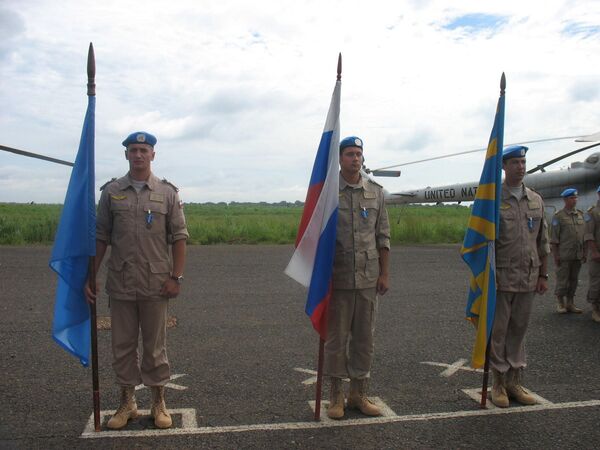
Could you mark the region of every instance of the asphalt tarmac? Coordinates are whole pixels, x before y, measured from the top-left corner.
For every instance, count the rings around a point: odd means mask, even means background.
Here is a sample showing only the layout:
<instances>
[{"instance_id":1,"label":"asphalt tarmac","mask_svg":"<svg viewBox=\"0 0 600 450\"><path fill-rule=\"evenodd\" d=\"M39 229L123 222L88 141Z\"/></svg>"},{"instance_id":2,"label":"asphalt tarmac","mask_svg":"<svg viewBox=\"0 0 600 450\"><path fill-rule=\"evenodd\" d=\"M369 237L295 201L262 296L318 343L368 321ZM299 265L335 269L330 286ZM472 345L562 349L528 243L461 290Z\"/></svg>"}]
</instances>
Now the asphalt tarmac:
<instances>
[{"instance_id":1,"label":"asphalt tarmac","mask_svg":"<svg viewBox=\"0 0 600 450\"><path fill-rule=\"evenodd\" d=\"M92 374L51 340L51 328L56 277L48 267L50 247L0 247L0 399L0 448L384 448L600 448L600 325L593 323L585 296L587 288L587 266L583 266L576 302L586 313L557 315L551 293L536 298L527 338L528 362L524 385L541 398L538 406L481 409L463 390L481 388L482 374L467 369L475 333L464 317L468 271L454 246L393 247L391 289L379 302L375 358L369 395L380 399L387 415L374 420L352 411L344 420L315 422L309 401L314 400L315 386L312 379L317 363L318 338L304 312L305 289L282 273L292 253L292 246L190 246L182 295L171 302L170 314L176 317L177 325L168 331L169 355L172 366L172 385L167 388L167 406L173 411L174 429L157 431L148 417L137 418L122 431L107 431L108 412L118 406L118 393L111 367L110 331L98 331L101 403L103 428L98 434L88 427L92 412ZM137 391L139 409L148 409L151 401L148 389ZM99 302L98 316L108 316L106 295Z\"/></svg>"}]
</instances>

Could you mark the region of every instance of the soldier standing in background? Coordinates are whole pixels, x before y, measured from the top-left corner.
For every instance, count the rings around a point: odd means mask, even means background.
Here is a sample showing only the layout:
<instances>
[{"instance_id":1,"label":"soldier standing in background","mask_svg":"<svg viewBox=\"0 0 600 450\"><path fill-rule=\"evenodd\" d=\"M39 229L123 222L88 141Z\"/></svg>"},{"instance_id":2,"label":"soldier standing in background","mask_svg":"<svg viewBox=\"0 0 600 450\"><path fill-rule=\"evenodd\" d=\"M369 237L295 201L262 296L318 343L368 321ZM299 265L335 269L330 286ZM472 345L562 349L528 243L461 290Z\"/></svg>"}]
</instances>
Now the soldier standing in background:
<instances>
[{"instance_id":1,"label":"soldier standing in background","mask_svg":"<svg viewBox=\"0 0 600 450\"><path fill-rule=\"evenodd\" d=\"M585 226L585 233L584 238L586 246L586 251L589 251L589 287L587 296L587 300L592 306L592 318L595 322L600 323L600 185L597 189L599 199L597 205L590 207L584 216Z\"/></svg>"},{"instance_id":2,"label":"soldier standing in background","mask_svg":"<svg viewBox=\"0 0 600 450\"><path fill-rule=\"evenodd\" d=\"M576 208L578 193L576 189L570 187L561 193L565 207L553 215L551 230L551 245L556 271L556 281L555 294L557 298L557 312L561 314L569 312L578 314L583 311L574 305L574 298L578 282L578 276L582 263L586 261L583 249L584 221L583 212Z\"/></svg>"}]
</instances>

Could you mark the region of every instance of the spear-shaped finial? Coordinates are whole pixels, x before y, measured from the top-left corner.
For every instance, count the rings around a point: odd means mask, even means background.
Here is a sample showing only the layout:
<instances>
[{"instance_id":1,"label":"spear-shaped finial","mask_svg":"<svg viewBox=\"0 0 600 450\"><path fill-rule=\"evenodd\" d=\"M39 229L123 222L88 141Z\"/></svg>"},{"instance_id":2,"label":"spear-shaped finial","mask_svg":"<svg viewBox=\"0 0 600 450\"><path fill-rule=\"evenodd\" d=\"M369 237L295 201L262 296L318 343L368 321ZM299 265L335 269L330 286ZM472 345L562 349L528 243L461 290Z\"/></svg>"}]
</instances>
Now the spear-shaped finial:
<instances>
[{"instance_id":1,"label":"spear-shaped finial","mask_svg":"<svg viewBox=\"0 0 600 450\"><path fill-rule=\"evenodd\" d=\"M341 81L342 63L342 56L340 51L338 58L337 73L337 81Z\"/></svg>"},{"instance_id":2,"label":"spear-shaped finial","mask_svg":"<svg viewBox=\"0 0 600 450\"><path fill-rule=\"evenodd\" d=\"M505 94L506 83L506 79L505 74L503 71L501 78L500 86L501 90L501 96Z\"/></svg>"},{"instance_id":3,"label":"spear-shaped finial","mask_svg":"<svg viewBox=\"0 0 600 450\"><path fill-rule=\"evenodd\" d=\"M95 75L96 71L95 62L95 57L94 53L93 44L90 42L88 53L87 68L88 81L87 86L87 96L95 96Z\"/></svg>"}]
</instances>

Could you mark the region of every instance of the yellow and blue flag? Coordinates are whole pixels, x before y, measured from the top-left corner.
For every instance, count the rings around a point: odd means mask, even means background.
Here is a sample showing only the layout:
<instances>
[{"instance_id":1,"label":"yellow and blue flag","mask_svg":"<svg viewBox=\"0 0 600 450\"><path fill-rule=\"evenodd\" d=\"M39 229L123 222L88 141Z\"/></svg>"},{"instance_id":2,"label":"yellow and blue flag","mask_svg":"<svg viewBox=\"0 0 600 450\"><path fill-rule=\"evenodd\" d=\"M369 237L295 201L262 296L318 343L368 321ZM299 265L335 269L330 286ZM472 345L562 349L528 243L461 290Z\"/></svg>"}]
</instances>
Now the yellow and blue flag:
<instances>
[{"instance_id":1,"label":"yellow and blue flag","mask_svg":"<svg viewBox=\"0 0 600 450\"><path fill-rule=\"evenodd\" d=\"M505 101L503 91L498 102L494 123L488 146L483 169L468 224L467 230L461 250L462 257L471 270L470 283L466 313L467 319L473 322L477 329L471 364L474 368L480 368L484 366L487 343L490 338L493 326L496 300L495 253L495 240L499 230L499 209L501 197L501 180Z\"/></svg>"}]
</instances>

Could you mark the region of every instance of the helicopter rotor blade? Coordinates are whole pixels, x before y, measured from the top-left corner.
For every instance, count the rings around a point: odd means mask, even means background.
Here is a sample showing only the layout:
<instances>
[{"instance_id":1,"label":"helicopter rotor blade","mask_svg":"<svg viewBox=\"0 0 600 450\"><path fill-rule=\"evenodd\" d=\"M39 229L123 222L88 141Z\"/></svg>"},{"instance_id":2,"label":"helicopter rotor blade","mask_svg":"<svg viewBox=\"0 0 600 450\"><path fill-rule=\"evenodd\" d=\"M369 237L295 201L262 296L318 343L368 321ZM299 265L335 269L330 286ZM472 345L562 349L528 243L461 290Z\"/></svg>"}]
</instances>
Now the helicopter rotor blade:
<instances>
[{"instance_id":1,"label":"helicopter rotor blade","mask_svg":"<svg viewBox=\"0 0 600 450\"><path fill-rule=\"evenodd\" d=\"M591 135L582 136L576 139L575 142L596 142L600 141L600 132L596 132L598 133L589 134Z\"/></svg>"},{"instance_id":2,"label":"helicopter rotor blade","mask_svg":"<svg viewBox=\"0 0 600 450\"><path fill-rule=\"evenodd\" d=\"M527 171L527 174L531 174L536 172L540 169L543 173L545 168L546 167L566 158L578 153L600 145L600 142L587 146L575 150L562 155L537 166Z\"/></svg>"},{"instance_id":3,"label":"helicopter rotor blade","mask_svg":"<svg viewBox=\"0 0 600 450\"><path fill-rule=\"evenodd\" d=\"M419 160L383 167L372 170L384 170L409 165L421 163L436 160L448 158L461 155L479 152L487 150L487 147L453 153ZM515 145L521 145L526 144L546 142L553 141L570 139L581 138L581 135L575 136L567 136L563 137L549 138L525 141L506 144L506 146Z\"/></svg>"},{"instance_id":4,"label":"helicopter rotor blade","mask_svg":"<svg viewBox=\"0 0 600 450\"><path fill-rule=\"evenodd\" d=\"M400 177L401 173L401 171L381 170L374 170L370 172L373 176L386 177Z\"/></svg>"},{"instance_id":5,"label":"helicopter rotor blade","mask_svg":"<svg viewBox=\"0 0 600 450\"><path fill-rule=\"evenodd\" d=\"M47 161L59 164L70 166L73 167L74 163L55 158L50 157L43 155L25 151L2 145L0 145L0 150L9 152L28 157L30 157Z\"/></svg>"}]
</instances>

